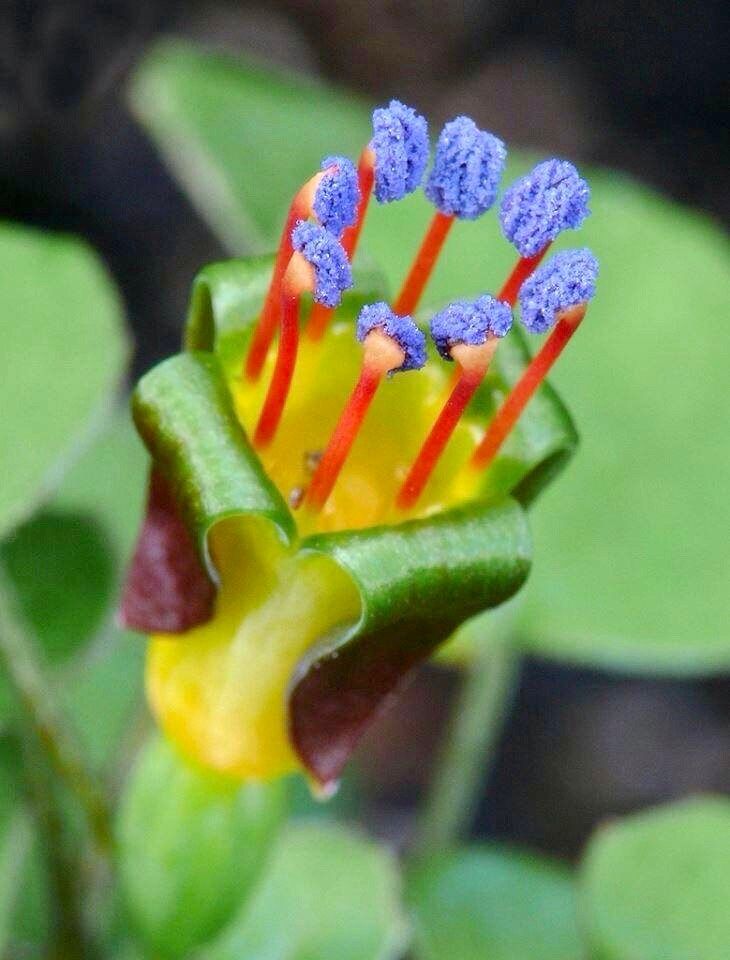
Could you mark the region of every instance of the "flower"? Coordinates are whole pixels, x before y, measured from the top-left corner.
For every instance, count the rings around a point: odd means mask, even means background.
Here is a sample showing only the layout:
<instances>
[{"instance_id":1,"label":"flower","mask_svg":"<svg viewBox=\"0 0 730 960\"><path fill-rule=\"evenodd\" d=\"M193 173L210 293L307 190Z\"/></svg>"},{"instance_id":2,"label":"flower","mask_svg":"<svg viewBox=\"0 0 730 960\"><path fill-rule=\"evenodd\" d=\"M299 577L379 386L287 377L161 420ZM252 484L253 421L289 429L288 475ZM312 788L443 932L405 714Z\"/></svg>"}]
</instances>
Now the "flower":
<instances>
[{"instance_id":1,"label":"flower","mask_svg":"<svg viewBox=\"0 0 730 960\"><path fill-rule=\"evenodd\" d=\"M511 304L486 294L448 305L432 319L433 351L413 318L397 313L377 288L362 307L362 294L351 294L349 229L359 233L371 188L381 200L394 200L419 184L427 157L425 120L395 100L373 115L373 136L358 161L359 199L355 200L353 174L342 157L325 159L309 219L299 221L281 238L289 266L272 272L273 260L237 260L205 268L195 280L183 351L144 375L133 395L134 421L152 459L149 510L128 576L121 611L126 624L151 634L146 684L153 713L168 737L197 762L238 778L268 778L299 769L323 787L335 782L364 729L410 671L468 617L508 599L525 582L531 553L525 508L576 445L572 425L552 392L543 398L552 415L528 408L513 430L513 446L485 472L469 463L497 406L530 363L520 332L506 336L512 321ZM504 158L502 142L459 117L442 136L427 190L465 217L475 216L493 203ZM280 336L253 371L246 361L265 303L276 304ZM311 338L299 303L309 290L315 302L340 309ZM542 287L533 282L533 296L522 304L523 322ZM259 431L262 409L274 410L264 437ZM459 361L457 384L442 358ZM571 270L564 264L557 274L567 282ZM348 222L354 203L358 220Z\"/></svg>"}]
</instances>

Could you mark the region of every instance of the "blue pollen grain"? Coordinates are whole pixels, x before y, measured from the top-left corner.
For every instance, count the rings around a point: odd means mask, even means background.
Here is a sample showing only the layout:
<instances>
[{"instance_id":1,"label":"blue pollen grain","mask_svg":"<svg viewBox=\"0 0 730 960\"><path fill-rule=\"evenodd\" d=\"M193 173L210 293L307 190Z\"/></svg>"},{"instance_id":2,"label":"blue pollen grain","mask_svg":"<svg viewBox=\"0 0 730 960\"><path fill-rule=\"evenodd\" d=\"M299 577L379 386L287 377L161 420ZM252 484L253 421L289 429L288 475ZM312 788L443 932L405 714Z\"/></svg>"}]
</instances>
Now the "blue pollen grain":
<instances>
[{"instance_id":1,"label":"blue pollen grain","mask_svg":"<svg viewBox=\"0 0 730 960\"><path fill-rule=\"evenodd\" d=\"M375 329L380 329L397 343L405 353L404 364L389 373L419 369L426 364L426 340L424 334L410 316L400 316L394 313L386 302L378 302L363 307L358 317L356 334L359 341L364 341L367 335Z\"/></svg>"},{"instance_id":2,"label":"blue pollen grain","mask_svg":"<svg viewBox=\"0 0 730 960\"><path fill-rule=\"evenodd\" d=\"M336 237L340 236L343 230L355 223L360 195L357 172L353 163L345 156L331 156L324 159L321 165L324 174L315 193L313 204L313 211L321 225Z\"/></svg>"},{"instance_id":3,"label":"blue pollen grain","mask_svg":"<svg viewBox=\"0 0 730 960\"><path fill-rule=\"evenodd\" d=\"M306 221L299 221L292 231L291 240L293 249L301 254L314 267L315 279L315 288L313 298L316 302L332 308L339 305L343 291L352 287L353 283L350 265L344 249L335 237L323 227Z\"/></svg>"},{"instance_id":4,"label":"blue pollen grain","mask_svg":"<svg viewBox=\"0 0 730 960\"><path fill-rule=\"evenodd\" d=\"M479 345L484 344L489 334L501 338L508 333L512 325L512 312L509 305L486 294L474 300L458 300L451 303L443 310L435 314L431 321L431 335L439 353L446 360L452 360L451 348L458 344Z\"/></svg>"},{"instance_id":5,"label":"blue pollen grain","mask_svg":"<svg viewBox=\"0 0 730 960\"><path fill-rule=\"evenodd\" d=\"M590 188L575 167L567 161L554 158L539 163L531 172L514 182L506 191L502 199L499 218L503 234L514 245L521 256L527 257L535 256L564 230L578 228L589 214Z\"/></svg>"},{"instance_id":6,"label":"blue pollen grain","mask_svg":"<svg viewBox=\"0 0 730 960\"><path fill-rule=\"evenodd\" d=\"M378 202L385 203L399 200L416 189L420 185L428 159L429 149L427 122L424 117L411 108L396 100L392 100L387 108L378 108L372 113L373 136L369 144L375 155L374 176L374 193Z\"/></svg>"},{"instance_id":7,"label":"blue pollen grain","mask_svg":"<svg viewBox=\"0 0 730 960\"><path fill-rule=\"evenodd\" d=\"M471 118L460 116L447 123L442 130L437 145L434 163L425 188L426 197L444 214L455 216L462 219L476 219L489 209L495 201L507 154L504 143L494 135L479 129Z\"/></svg>"},{"instance_id":8,"label":"blue pollen grain","mask_svg":"<svg viewBox=\"0 0 730 960\"><path fill-rule=\"evenodd\" d=\"M538 334L546 332L553 326L559 314L569 308L589 301L595 295L595 285L598 272L598 261L588 248L562 251L555 255L524 282L519 294L522 323L529 332Z\"/></svg>"}]
</instances>

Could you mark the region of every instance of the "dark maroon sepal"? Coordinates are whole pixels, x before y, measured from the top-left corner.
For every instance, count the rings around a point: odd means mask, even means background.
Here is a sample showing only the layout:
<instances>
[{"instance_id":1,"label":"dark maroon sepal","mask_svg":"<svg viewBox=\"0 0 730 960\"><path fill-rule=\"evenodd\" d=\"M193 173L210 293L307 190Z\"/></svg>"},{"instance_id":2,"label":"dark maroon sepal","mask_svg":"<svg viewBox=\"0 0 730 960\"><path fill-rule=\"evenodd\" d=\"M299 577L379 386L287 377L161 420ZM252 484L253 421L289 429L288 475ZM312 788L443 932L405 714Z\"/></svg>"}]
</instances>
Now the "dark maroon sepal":
<instances>
[{"instance_id":1,"label":"dark maroon sepal","mask_svg":"<svg viewBox=\"0 0 730 960\"><path fill-rule=\"evenodd\" d=\"M338 780L355 747L376 716L385 708L416 665L428 658L435 644L425 645L422 639L399 637L397 630L386 630L371 638L371 642L340 648L335 656L321 660L300 679L291 692L289 704L289 727L292 742L307 771L323 786L331 785Z\"/></svg>"},{"instance_id":2,"label":"dark maroon sepal","mask_svg":"<svg viewBox=\"0 0 730 960\"><path fill-rule=\"evenodd\" d=\"M216 590L202 564L192 538L179 513L168 484L154 469L151 473L146 514L124 586L120 607L119 618L123 626L145 633L180 633L208 621L212 616Z\"/></svg>"}]
</instances>

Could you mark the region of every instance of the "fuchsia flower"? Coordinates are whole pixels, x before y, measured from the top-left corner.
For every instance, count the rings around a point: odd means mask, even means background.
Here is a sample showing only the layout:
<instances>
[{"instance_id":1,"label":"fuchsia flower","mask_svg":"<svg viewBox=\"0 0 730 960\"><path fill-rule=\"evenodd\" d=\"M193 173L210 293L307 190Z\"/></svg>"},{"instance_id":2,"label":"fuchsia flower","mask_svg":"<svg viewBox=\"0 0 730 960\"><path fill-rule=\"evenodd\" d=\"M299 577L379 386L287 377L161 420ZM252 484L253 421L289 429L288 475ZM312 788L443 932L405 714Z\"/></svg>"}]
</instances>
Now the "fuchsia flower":
<instances>
[{"instance_id":1,"label":"fuchsia flower","mask_svg":"<svg viewBox=\"0 0 730 960\"><path fill-rule=\"evenodd\" d=\"M134 420L154 462L148 511L123 595L122 616L128 625L152 635L146 675L151 708L166 734L196 761L233 777L268 778L300 768L324 788L335 782L364 728L410 672L466 618L506 600L522 585L529 569L530 547L524 509L576 444L572 424L552 392L542 387L539 408L525 407L582 318L594 292L597 263L588 251L564 251L536 270L550 243L565 229L578 227L587 213L588 186L566 161L547 161L508 189L502 204L502 229L521 255L499 292L448 304L431 319L431 348L413 314L454 220L481 216L496 201L506 153L503 143L463 116L445 125L425 192L438 209L400 293L391 304L382 290L363 306L351 269L371 193L382 204L397 201L421 184L428 158L427 122L412 109L394 101L373 114L373 134L355 167L347 158L332 155L294 197L275 259L212 265L195 280L184 351L145 375L133 395ZM518 332L510 332L519 292L521 322L529 333L555 328L531 363Z\"/></svg>"}]
</instances>

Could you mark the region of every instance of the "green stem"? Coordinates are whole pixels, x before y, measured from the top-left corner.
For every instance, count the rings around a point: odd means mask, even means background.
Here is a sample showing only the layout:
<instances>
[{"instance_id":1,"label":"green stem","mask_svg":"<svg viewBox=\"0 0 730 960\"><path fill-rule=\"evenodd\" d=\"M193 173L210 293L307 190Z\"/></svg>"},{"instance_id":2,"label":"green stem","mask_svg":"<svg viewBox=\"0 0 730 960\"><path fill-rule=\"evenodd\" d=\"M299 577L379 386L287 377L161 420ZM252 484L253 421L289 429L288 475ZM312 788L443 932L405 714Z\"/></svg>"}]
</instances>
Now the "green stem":
<instances>
[{"instance_id":1,"label":"green stem","mask_svg":"<svg viewBox=\"0 0 730 960\"><path fill-rule=\"evenodd\" d=\"M91 835L101 855L108 855L112 842L111 819L105 795L85 765L80 751L66 727L56 704L52 686L45 675L33 639L29 634L16 607L14 592L0 571L0 657L12 685L29 720L48 761L78 801L83 812Z\"/></svg>"},{"instance_id":2,"label":"green stem","mask_svg":"<svg viewBox=\"0 0 730 960\"><path fill-rule=\"evenodd\" d=\"M80 889L80 871L67 855L65 847L63 816L59 806L49 763L34 730L28 730L23 740L24 768L28 787L29 800L35 815L41 849L46 865L52 923L52 943L49 947L49 959L54 960L85 960L87 953L83 914L83 902Z\"/></svg>"},{"instance_id":3,"label":"green stem","mask_svg":"<svg viewBox=\"0 0 730 960\"><path fill-rule=\"evenodd\" d=\"M497 629L497 635L491 635L468 669L437 764L436 770L420 821L415 849L418 854L429 853L446 848L459 840L470 824L479 798L479 791L494 764L497 749L519 675L519 656L507 645L503 621Z\"/></svg>"}]
</instances>

